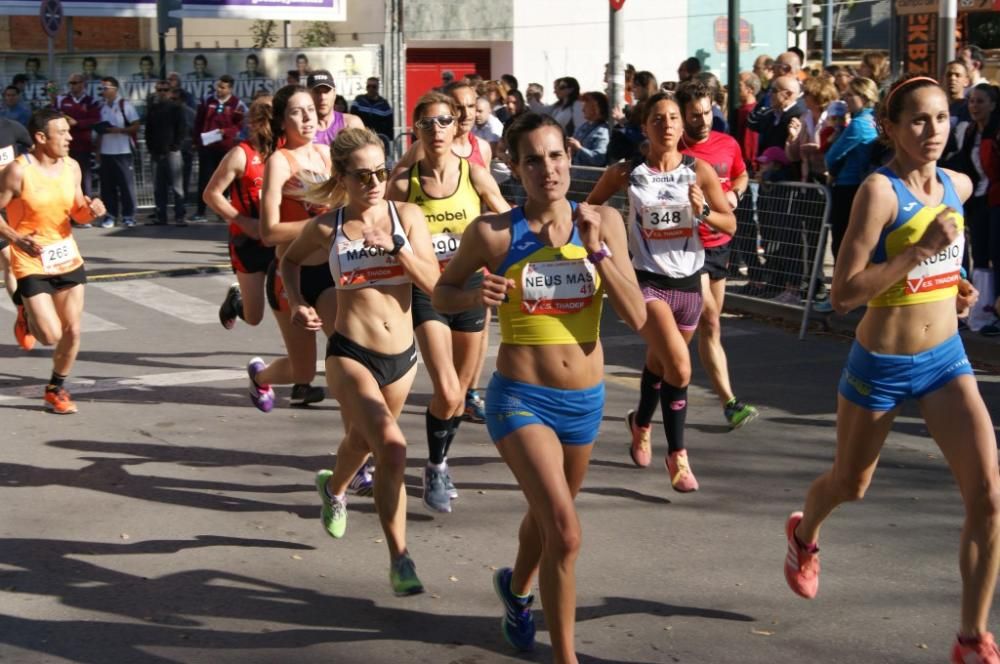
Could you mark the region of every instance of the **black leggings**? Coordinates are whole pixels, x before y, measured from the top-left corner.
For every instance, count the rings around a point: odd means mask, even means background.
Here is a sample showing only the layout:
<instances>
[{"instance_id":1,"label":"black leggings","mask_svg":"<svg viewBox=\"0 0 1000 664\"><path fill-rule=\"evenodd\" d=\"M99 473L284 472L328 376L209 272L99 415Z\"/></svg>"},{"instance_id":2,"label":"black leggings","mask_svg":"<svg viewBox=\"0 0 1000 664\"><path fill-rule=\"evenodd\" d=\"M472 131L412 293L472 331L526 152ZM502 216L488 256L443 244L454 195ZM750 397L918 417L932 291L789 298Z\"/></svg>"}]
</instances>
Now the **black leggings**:
<instances>
[{"instance_id":1,"label":"black leggings","mask_svg":"<svg viewBox=\"0 0 1000 664\"><path fill-rule=\"evenodd\" d=\"M992 264L993 281L995 290L1000 291L1000 206L989 206L986 196L978 196L969 199L965 206L965 219L969 232L969 250L971 254L973 269L990 269Z\"/></svg>"},{"instance_id":2,"label":"black leggings","mask_svg":"<svg viewBox=\"0 0 1000 664\"><path fill-rule=\"evenodd\" d=\"M860 185L833 185L831 189L831 199L830 218L832 242L832 252L835 262L848 226L852 204Z\"/></svg>"}]
</instances>

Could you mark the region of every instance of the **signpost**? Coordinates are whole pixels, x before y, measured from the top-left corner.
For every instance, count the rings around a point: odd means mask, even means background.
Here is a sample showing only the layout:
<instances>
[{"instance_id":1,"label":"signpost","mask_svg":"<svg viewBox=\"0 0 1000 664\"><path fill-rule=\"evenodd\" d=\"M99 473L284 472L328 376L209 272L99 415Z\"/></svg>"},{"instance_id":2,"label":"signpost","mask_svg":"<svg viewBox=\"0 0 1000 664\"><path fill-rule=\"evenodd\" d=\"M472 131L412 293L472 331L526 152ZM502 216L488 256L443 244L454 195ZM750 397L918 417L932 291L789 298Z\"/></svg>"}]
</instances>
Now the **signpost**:
<instances>
[{"instance_id":1,"label":"signpost","mask_svg":"<svg viewBox=\"0 0 1000 664\"><path fill-rule=\"evenodd\" d=\"M63 17L63 10L61 0L42 0L39 13L42 30L47 34L48 40L48 77L50 84L56 80L55 71L54 40L60 29Z\"/></svg>"}]
</instances>

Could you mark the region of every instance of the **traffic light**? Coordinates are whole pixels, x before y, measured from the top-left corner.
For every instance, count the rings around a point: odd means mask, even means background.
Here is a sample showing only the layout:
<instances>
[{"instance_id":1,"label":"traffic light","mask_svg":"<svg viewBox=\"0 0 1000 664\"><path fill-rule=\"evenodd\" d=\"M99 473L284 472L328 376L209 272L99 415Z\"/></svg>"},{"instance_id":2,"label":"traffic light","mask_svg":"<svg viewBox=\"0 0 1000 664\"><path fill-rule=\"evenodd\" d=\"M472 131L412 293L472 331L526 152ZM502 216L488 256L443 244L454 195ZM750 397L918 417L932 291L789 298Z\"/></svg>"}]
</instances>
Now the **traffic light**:
<instances>
[{"instance_id":1,"label":"traffic light","mask_svg":"<svg viewBox=\"0 0 1000 664\"><path fill-rule=\"evenodd\" d=\"M807 30L819 29L822 25L824 3L831 0L803 0L803 5L802 10L804 29Z\"/></svg>"},{"instance_id":2,"label":"traffic light","mask_svg":"<svg viewBox=\"0 0 1000 664\"><path fill-rule=\"evenodd\" d=\"M804 32L807 28L804 23L805 15L804 0L789 0L788 5L788 13L787 17L788 25L788 31L797 34Z\"/></svg>"},{"instance_id":3,"label":"traffic light","mask_svg":"<svg viewBox=\"0 0 1000 664\"><path fill-rule=\"evenodd\" d=\"M165 34L172 28L180 28L182 19L169 16L169 12L181 10L183 5L182 0L157 0L157 32L160 34Z\"/></svg>"}]
</instances>

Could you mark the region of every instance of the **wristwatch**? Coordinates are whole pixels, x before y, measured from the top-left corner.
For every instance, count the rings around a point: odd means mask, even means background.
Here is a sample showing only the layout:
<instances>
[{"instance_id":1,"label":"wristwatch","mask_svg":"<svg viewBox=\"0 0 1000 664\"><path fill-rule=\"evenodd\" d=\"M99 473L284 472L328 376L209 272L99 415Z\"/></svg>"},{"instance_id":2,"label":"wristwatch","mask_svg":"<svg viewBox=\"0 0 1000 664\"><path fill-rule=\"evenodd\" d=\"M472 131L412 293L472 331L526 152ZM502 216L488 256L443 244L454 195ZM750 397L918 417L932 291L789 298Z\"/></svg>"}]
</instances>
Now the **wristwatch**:
<instances>
[{"instance_id":1,"label":"wristwatch","mask_svg":"<svg viewBox=\"0 0 1000 664\"><path fill-rule=\"evenodd\" d=\"M599 251L588 254L587 259L591 264L596 266L599 263L605 258L610 257L613 255L608 246L602 242L601 247Z\"/></svg>"},{"instance_id":2,"label":"wristwatch","mask_svg":"<svg viewBox=\"0 0 1000 664\"><path fill-rule=\"evenodd\" d=\"M704 222L707 218L711 212L710 206L706 203L703 203L703 207L700 215L697 216L696 219L699 222Z\"/></svg>"},{"instance_id":3,"label":"wristwatch","mask_svg":"<svg viewBox=\"0 0 1000 664\"><path fill-rule=\"evenodd\" d=\"M390 256L396 256L405 245L406 239L404 236L397 234L392 235L393 246L392 250L391 250L386 253Z\"/></svg>"}]
</instances>

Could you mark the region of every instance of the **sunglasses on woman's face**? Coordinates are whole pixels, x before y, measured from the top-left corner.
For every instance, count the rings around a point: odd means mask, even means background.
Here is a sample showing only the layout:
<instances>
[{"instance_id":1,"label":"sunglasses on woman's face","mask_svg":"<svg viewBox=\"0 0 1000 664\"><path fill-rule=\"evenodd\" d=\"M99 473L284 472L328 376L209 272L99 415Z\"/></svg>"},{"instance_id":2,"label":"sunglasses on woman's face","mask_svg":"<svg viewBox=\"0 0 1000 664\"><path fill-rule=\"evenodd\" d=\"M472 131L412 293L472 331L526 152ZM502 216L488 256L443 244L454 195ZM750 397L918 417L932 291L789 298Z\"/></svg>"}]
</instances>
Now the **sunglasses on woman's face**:
<instances>
[{"instance_id":1,"label":"sunglasses on woman's face","mask_svg":"<svg viewBox=\"0 0 1000 664\"><path fill-rule=\"evenodd\" d=\"M431 130L436 125L442 128L446 128L452 125L455 120L454 116L450 115L438 115L440 116L426 117L421 119L415 123L417 128L423 130Z\"/></svg>"},{"instance_id":2,"label":"sunglasses on woman's face","mask_svg":"<svg viewBox=\"0 0 1000 664\"><path fill-rule=\"evenodd\" d=\"M358 179L363 186L371 186L373 178L378 183L387 181L390 172L384 167L373 170L366 170L349 172L348 174L352 175Z\"/></svg>"}]
</instances>

